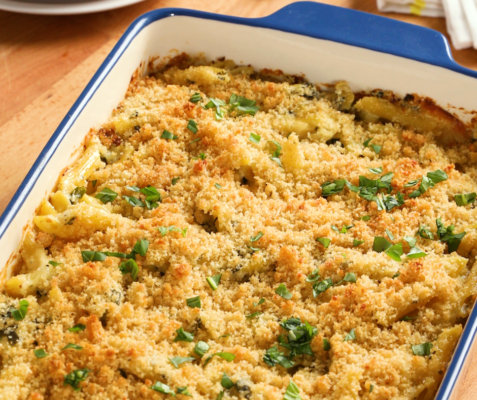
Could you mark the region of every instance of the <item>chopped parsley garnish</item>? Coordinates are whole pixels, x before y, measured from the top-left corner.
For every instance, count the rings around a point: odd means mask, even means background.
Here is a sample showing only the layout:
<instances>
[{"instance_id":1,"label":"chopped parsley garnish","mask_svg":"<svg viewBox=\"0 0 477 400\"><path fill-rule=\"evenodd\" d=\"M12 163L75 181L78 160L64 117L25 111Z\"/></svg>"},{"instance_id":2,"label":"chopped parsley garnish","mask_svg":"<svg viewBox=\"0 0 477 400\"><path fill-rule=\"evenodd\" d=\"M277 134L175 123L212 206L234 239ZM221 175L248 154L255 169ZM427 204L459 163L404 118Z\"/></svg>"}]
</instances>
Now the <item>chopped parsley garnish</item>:
<instances>
[{"instance_id":1,"label":"chopped parsley garnish","mask_svg":"<svg viewBox=\"0 0 477 400\"><path fill-rule=\"evenodd\" d=\"M370 143L373 138L370 138L363 143L364 147L368 147L372 148L375 152L377 154L381 151L382 147L383 146L377 145L371 145Z\"/></svg>"},{"instance_id":2,"label":"chopped parsley garnish","mask_svg":"<svg viewBox=\"0 0 477 400\"><path fill-rule=\"evenodd\" d=\"M369 389L369 393L371 393L373 391L374 387L375 386L371 384Z\"/></svg>"},{"instance_id":3,"label":"chopped parsley garnish","mask_svg":"<svg viewBox=\"0 0 477 400\"><path fill-rule=\"evenodd\" d=\"M187 306L188 306L191 308L201 308L201 301L200 296L196 296L191 298L186 299Z\"/></svg>"},{"instance_id":4,"label":"chopped parsley garnish","mask_svg":"<svg viewBox=\"0 0 477 400\"><path fill-rule=\"evenodd\" d=\"M370 220L370 216L368 215L364 216L363 216L360 218L364 221L366 221Z\"/></svg>"},{"instance_id":5,"label":"chopped parsley garnish","mask_svg":"<svg viewBox=\"0 0 477 400\"><path fill-rule=\"evenodd\" d=\"M318 330L307 322L304 323L298 318L293 317L280 323L280 326L288 332L288 336L280 335L278 338L279 345L289 350L290 352L288 356L289 360L293 360L294 356L304 354L312 356L315 356L311 349L310 344L313 338L317 334Z\"/></svg>"},{"instance_id":6,"label":"chopped parsley garnish","mask_svg":"<svg viewBox=\"0 0 477 400\"><path fill-rule=\"evenodd\" d=\"M133 196L122 196L130 205L134 206L145 207L144 203L139 199Z\"/></svg>"},{"instance_id":7,"label":"chopped parsley garnish","mask_svg":"<svg viewBox=\"0 0 477 400\"><path fill-rule=\"evenodd\" d=\"M331 279L329 278L326 279L321 281L314 284L313 287L313 297L317 297L320 294L324 292L333 286L333 283Z\"/></svg>"},{"instance_id":8,"label":"chopped parsley garnish","mask_svg":"<svg viewBox=\"0 0 477 400\"><path fill-rule=\"evenodd\" d=\"M206 159L207 155L205 153L201 152L199 155L199 159L204 160Z\"/></svg>"},{"instance_id":9,"label":"chopped parsley garnish","mask_svg":"<svg viewBox=\"0 0 477 400\"><path fill-rule=\"evenodd\" d=\"M331 349L331 345L329 341L327 340L329 339L323 338L323 347L324 351L329 351Z\"/></svg>"},{"instance_id":10,"label":"chopped parsley garnish","mask_svg":"<svg viewBox=\"0 0 477 400\"><path fill-rule=\"evenodd\" d=\"M260 231L255 237L251 236L250 239L251 242L254 242L259 240L263 235L264 234Z\"/></svg>"},{"instance_id":11,"label":"chopped parsley garnish","mask_svg":"<svg viewBox=\"0 0 477 400\"><path fill-rule=\"evenodd\" d=\"M94 189L97 183L97 180L93 180L92 182L92 186Z\"/></svg>"},{"instance_id":12,"label":"chopped parsley garnish","mask_svg":"<svg viewBox=\"0 0 477 400\"><path fill-rule=\"evenodd\" d=\"M85 368L86 369L79 369L71 372L67 375L64 376L64 385L70 385L75 391L79 391L80 389L79 384L84 381L86 380L88 373L92 370L89 370Z\"/></svg>"},{"instance_id":13,"label":"chopped parsley garnish","mask_svg":"<svg viewBox=\"0 0 477 400\"><path fill-rule=\"evenodd\" d=\"M91 251L85 250L87 251L81 251L82 258L83 262L96 261L104 261L108 255L104 252L96 251Z\"/></svg>"},{"instance_id":14,"label":"chopped parsley garnish","mask_svg":"<svg viewBox=\"0 0 477 400\"><path fill-rule=\"evenodd\" d=\"M408 258L412 259L421 258L427 256L427 254L423 251L417 247L412 247L410 251L406 256Z\"/></svg>"},{"instance_id":15,"label":"chopped parsley garnish","mask_svg":"<svg viewBox=\"0 0 477 400\"><path fill-rule=\"evenodd\" d=\"M180 177L176 177L172 179L172 186L176 185L176 183L182 178Z\"/></svg>"},{"instance_id":16,"label":"chopped parsley garnish","mask_svg":"<svg viewBox=\"0 0 477 400\"><path fill-rule=\"evenodd\" d=\"M318 237L320 238L316 238L316 241L323 245L323 247L328 248L331 242L331 239L322 237Z\"/></svg>"},{"instance_id":17,"label":"chopped parsley garnish","mask_svg":"<svg viewBox=\"0 0 477 400\"><path fill-rule=\"evenodd\" d=\"M81 350L84 348L76 344L72 343L68 343L66 346L61 349L61 351L67 350L68 349Z\"/></svg>"},{"instance_id":18,"label":"chopped parsley garnish","mask_svg":"<svg viewBox=\"0 0 477 400\"><path fill-rule=\"evenodd\" d=\"M294 364L288 357L284 355L284 353L279 351L277 346L275 345L266 351L265 356L264 354L263 360L266 364L273 367L277 364L281 365L285 368L291 368Z\"/></svg>"},{"instance_id":19,"label":"chopped parsley garnish","mask_svg":"<svg viewBox=\"0 0 477 400\"><path fill-rule=\"evenodd\" d=\"M322 195L323 197L327 197L334 194L340 193L343 189L346 183L346 179L339 179L341 180L336 180L332 182L327 181L321 185L322 191Z\"/></svg>"},{"instance_id":20,"label":"chopped parsley garnish","mask_svg":"<svg viewBox=\"0 0 477 400\"><path fill-rule=\"evenodd\" d=\"M181 326L180 328L176 330L177 335L174 339L174 342L181 342L179 341L189 342L189 343L193 341L194 337L195 336L191 333L184 331L184 330Z\"/></svg>"},{"instance_id":21,"label":"chopped parsley garnish","mask_svg":"<svg viewBox=\"0 0 477 400\"><path fill-rule=\"evenodd\" d=\"M413 180L406 183L404 186L406 188L414 186L419 183L419 179L415 180Z\"/></svg>"},{"instance_id":22,"label":"chopped parsley garnish","mask_svg":"<svg viewBox=\"0 0 477 400\"><path fill-rule=\"evenodd\" d=\"M195 345L194 350L194 351L199 357L203 357L207 352L210 348L210 347L206 342L200 341Z\"/></svg>"},{"instance_id":23,"label":"chopped parsley garnish","mask_svg":"<svg viewBox=\"0 0 477 400\"><path fill-rule=\"evenodd\" d=\"M222 275L221 274L210 277L207 277L206 280L209 285L213 291L217 290L220 280Z\"/></svg>"},{"instance_id":24,"label":"chopped parsley garnish","mask_svg":"<svg viewBox=\"0 0 477 400\"><path fill-rule=\"evenodd\" d=\"M417 319L419 317L415 316L415 317L406 316L402 318L401 321L409 321Z\"/></svg>"},{"instance_id":25,"label":"chopped parsley garnish","mask_svg":"<svg viewBox=\"0 0 477 400\"><path fill-rule=\"evenodd\" d=\"M437 231L437 235L440 241L448 243L448 248L449 254L457 250L461 242L462 238L466 235L466 231L456 234L454 232L455 226L451 225L446 228L440 218L436 219Z\"/></svg>"},{"instance_id":26,"label":"chopped parsley garnish","mask_svg":"<svg viewBox=\"0 0 477 400\"><path fill-rule=\"evenodd\" d=\"M306 282L315 282L319 280L320 278L320 274L318 269L315 269L311 274L307 276Z\"/></svg>"},{"instance_id":27,"label":"chopped parsley garnish","mask_svg":"<svg viewBox=\"0 0 477 400\"><path fill-rule=\"evenodd\" d=\"M140 188L136 186L126 186L126 189L130 190L134 192L139 192L140 190Z\"/></svg>"},{"instance_id":28,"label":"chopped parsley garnish","mask_svg":"<svg viewBox=\"0 0 477 400\"><path fill-rule=\"evenodd\" d=\"M366 242L361 240L355 239L353 241L353 246L356 247Z\"/></svg>"},{"instance_id":29,"label":"chopped parsley garnish","mask_svg":"<svg viewBox=\"0 0 477 400\"><path fill-rule=\"evenodd\" d=\"M174 391L167 385L159 381L158 381L150 388L153 390L166 395L171 395L174 397L176 397L176 395Z\"/></svg>"},{"instance_id":30,"label":"chopped parsley garnish","mask_svg":"<svg viewBox=\"0 0 477 400\"><path fill-rule=\"evenodd\" d=\"M249 137L249 141L255 144L259 144L260 140L261 140L261 136L252 132Z\"/></svg>"},{"instance_id":31,"label":"chopped parsley garnish","mask_svg":"<svg viewBox=\"0 0 477 400\"><path fill-rule=\"evenodd\" d=\"M392 276L392 279L394 279L400 276L400 273L399 272L397 273Z\"/></svg>"},{"instance_id":32,"label":"chopped parsley garnish","mask_svg":"<svg viewBox=\"0 0 477 400\"><path fill-rule=\"evenodd\" d=\"M290 381L284 395L283 400L302 400L298 386L291 380Z\"/></svg>"},{"instance_id":33,"label":"chopped parsley garnish","mask_svg":"<svg viewBox=\"0 0 477 400\"><path fill-rule=\"evenodd\" d=\"M268 143L273 143L271 144L275 145L275 149L270 157L272 161L276 162L281 168L282 166L282 164L280 158L282 147L277 141L268 141Z\"/></svg>"},{"instance_id":34,"label":"chopped parsley garnish","mask_svg":"<svg viewBox=\"0 0 477 400\"><path fill-rule=\"evenodd\" d=\"M216 189L220 190L222 187L220 184L216 183L214 185Z\"/></svg>"},{"instance_id":35,"label":"chopped parsley garnish","mask_svg":"<svg viewBox=\"0 0 477 400\"><path fill-rule=\"evenodd\" d=\"M219 120L223 119L224 113L224 112L221 108L221 106L226 106L226 103L220 99L210 98L209 102L203 107L206 109L216 108L215 115L215 119Z\"/></svg>"},{"instance_id":36,"label":"chopped parsley garnish","mask_svg":"<svg viewBox=\"0 0 477 400\"><path fill-rule=\"evenodd\" d=\"M73 328L68 328L68 331L73 332L77 332L82 331L86 329L86 326L82 324L78 324L72 327Z\"/></svg>"},{"instance_id":37,"label":"chopped parsley garnish","mask_svg":"<svg viewBox=\"0 0 477 400\"><path fill-rule=\"evenodd\" d=\"M197 93L195 93L190 97L189 101L196 104L200 101L202 100L201 94L196 92Z\"/></svg>"},{"instance_id":38,"label":"chopped parsley garnish","mask_svg":"<svg viewBox=\"0 0 477 400\"><path fill-rule=\"evenodd\" d=\"M98 194L96 194L95 198L99 199L103 204L114 201L118 195L119 194L110 189L106 187L101 190Z\"/></svg>"},{"instance_id":39,"label":"chopped parsley garnish","mask_svg":"<svg viewBox=\"0 0 477 400\"><path fill-rule=\"evenodd\" d=\"M160 231L162 237L163 237L169 232L177 232L181 233L183 237L187 237L186 236L188 229L187 227L182 229L174 226L171 226L167 227L160 227L156 228Z\"/></svg>"},{"instance_id":40,"label":"chopped parsley garnish","mask_svg":"<svg viewBox=\"0 0 477 400\"><path fill-rule=\"evenodd\" d=\"M265 301L264 297L263 299L262 297L257 303L253 302L253 306L255 306L255 307L260 305L264 303Z\"/></svg>"},{"instance_id":41,"label":"chopped parsley garnish","mask_svg":"<svg viewBox=\"0 0 477 400\"><path fill-rule=\"evenodd\" d=\"M139 270L137 263L132 259L130 259L120 264L119 269L123 275L130 273L133 281L137 281L136 280Z\"/></svg>"},{"instance_id":42,"label":"chopped parsley garnish","mask_svg":"<svg viewBox=\"0 0 477 400\"><path fill-rule=\"evenodd\" d=\"M229 362L233 361L235 358L236 357L235 354L226 352L219 352L213 354L206 359L203 365L204 367L211 361L214 356L217 356Z\"/></svg>"},{"instance_id":43,"label":"chopped parsley garnish","mask_svg":"<svg viewBox=\"0 0 477 400\"><path fill-rule=\"evenodd\" d=\"M132 250L131 255L133 258L138 254L142 256L145 256L147 252L149 244L149 241L146 239L141 239L137 241Z\"/></svg>"},{"instance_id":44,"label":"chopped parsley garnish","mask_svg":"<svg viewBox=\"0 0 477 400\"><path fill-rule=\"evenodd\" d=\"M345 234L349 231L348 230L354 227L354 225L346 225L341 228L342 229L338 229L335 225L331 225L332 230L333 230L338 233Z\"/></svg>"},{"instance_id":45,"label":"chopped parsley garnish","mask_svg":"<svg viewBox=\"0 0 477 400\"><path fill-rule=\"evenodd\" d=\"M434 239L433 233L432 233L427 225L420 225L420 226L417 233L415 233L424 238L432 240Z\"/></svg>"},{"instance_id":46,"label":"chopped parsley garnish","mask_svg":"<svg viewBox=\"0 0 477 400\"><path fill-rule=\"evenodd\" d=\"M189 391L188 392L187 386L183 386L185 387L177 387L177 394L181 394L189 397L193 397L192 396Z\"/></svg>"},{"instance_id":47,"label":"chopped parsley garnish","mask_svg":"<svg viewBox=\"0 0 477 400\"><path fill-rule=\"evenodd\" d=\"M71 203L74 204L75 204L83 197L87 190L86 187L76 187L72 192L70 196Z\"/></svg>"},{"instance_id":48,"label":"chopped parsley garnish","mask_svg":"<svg viewBox=\"0 0 477 400\"><path fill-rule=\"evenodd\" d=\"M195 139L193 141L189 142L189 144L193 144L199 142L201 139L202 141L202 138L199 138Z\"/></svg>"},{"instance_id":49,"label":"chopped parsley garnish","mask_svg":"<svg viewBox=\"0 0 477 400\"><path fill-rule=\"evenodd\" d=\"M385 231L388 236L390 240L395 240L395 238L393 234L387 229Z\"/></svg>"},{"instance_id":50,"label":"chopped parsley garnish","mask_svg":"<svg viewBox=\"0 0 477 400\"><path fill-rule=\"evenodd\" d=\"M379 175L380 174L383 172L383 168L382 167L378 167L376 168L368 168L368 169L371 173Z\"/></svg>"},{"instance_id":51,"label":"chopped parsley garnish","mask_svg":"<svg viewBox=\"0 0 477 400\"><path fill-rule=\"evenodd\" d=\"M466 206L466 205L474 203L477 196L476 192L471 192L473 193L464 193L455 195L455 201L458 206Z\"/></svg>"},{"instance_id":52,"label":"chopped parsley garnish","mask_svg":"<svg viewBox=\"0 0 477 400\"><path fill-rule=\"evenodd\" d=\"M226 389L230 389L235 385L228 375L224 372L221 381L221 385Z\"/></svg>"},{"instance_id":53,"label":"chopped parsley garnish","mask_svg":"<svg viewBox=\"0 0 477 400\"><path fill-rule=\"evenodd\" d=\"M19 303L19 308L17 309L11 309L11 314L13 318L17 321L20 321L24 319L27 313L28 305L29 307L29 302L26 300L22 299Z\"/></svg>"},{"instance_id":54,"label":"chopped parsley garnish","mask_svg":"<svg viewBox=\"0 0 477 400\"><path fill-rule=\"evenodd\" d=\"M257 316L262 314L262 312L254 312L254 313L247 315L246 316L247 319L251 319L255 317L257 317Z\"/></svg>"},{"instance_id":55,"label":"chopped parsley garnish","mask_svg":"<svg viewBox=\"0 0 477 400\"><path fill-rule=\"evenodd\" d=\"M350 329L352 330L347 334L343 340L344 341L346 341L355 340L356 338L355 330L354 329Z\"/></svg>"},{"instance_id":56,"label":"chopped parsley garnish","mask_svg":"<svg viewBox=\"0 0 477 400\"><path fill-rule=\"evenodd\" d=\"M217 400L222 400L224 395L224 391L222 391L224 390L220 391L216 399Z\"/></svg>"},{"instance_id":57,"label":"chopped parsley garnish","mask_svg":"<svg viewBox=\"0 0 477 400\"><path fill-rule=\"evenodd\" d=\"M409 236L405 236L404 239L409 245L411 248L415 246L417 242L417 239L413 237Z\"/></svg>"},{"instance_id":58,"label":"chopped parsley garnish","mask_svg":"<svg viewBox=\"0 0 477 400\"><path fill-rule=\"evenodd\" d=\"M188 122L187 129L193 133L194 134L196 134L198 130L198 126L196 122L194 120L190 119Z\"/></svg>"},{"instance_id":59,"label":"chopped parsley garnish","mask_svg":"<svg viewBox=\"0 0 477 400\"><path fill-rule=\"evenodd\" d=\"M158 202L162 201L160 192L154 187L150 186L140 189L140 192L146 196L145 202L148 209L153 209L158 207Z\"/></svg>"},{"instance_id":60,"label":"chopped parsley garnish","mask_svg":"<svg viewBox=\"0 0 477 400\"><path fill-rule=\"evenodd\" d=\"M177 136L166 130L164 130L161 136L162 139L166 139L173 140L178 139L178 136Z\"/></svg>"},{"instance_id":61,"label":"chopped parsley garnish","mask_svg":"<svg viewBox=\"0 0 477 400\"><path fill-rule=\"evenodd\" d=\"M54 267L61 265L63 265L63 263L61 263L54 261L51 260L47 263L53 266Z\"/></svg>"},{"instance_id":62,"label":"chopped parsley garnish","mask_svg":"<svg viewBox=\"0 0 477 400\"><path fill-rule=\"evenodd\" d=\"M401 257L403 254L402 242L397 244L393 245L385 251L385 255L386 254L391 258L396 261L401 261Z\"/></svg>"},{"instance_id":63,"label":"chopped parsley garnish","mask_svg":"<svg viewBox=\"0 0 477 400\"><path fill-rule=\"evenodd\" d=\"M343 279L343 281L348 282L356 283L356 275L353 273L347 273ZM339 283L341 283L340 281Z\"/></svg>"},{"instance_id":64,"label":"chopped parsley garnish","mask_svg":"<svg viewBox=\"0 0 477 400\"><path fill-rule=\"evenodd\" d=\"M434 345L431 343L427 342L421 344L415 345L411 345L412 351L414 355L421 356L430 356L431 354L431 349Z\"/></svg>"},{"instance_id":65,"label":"chopped parsley garnish","mask_svg":"<svg viewBox=\"0 0 477 400\"><path fill-rule=\"evenodd\" d=\"M376 236L375 238L374 236L373 251L378 252L382 252L388 249L393 245L383 237Z\"/></svg>"},{"instance_id":66,"label":"chopped parsley garnish","mask_svg":"<svg viewBox=\"0 0 477 400\"><path fill-rule=\"evenodd\" d=\"M178 366L183 363L191 361L195 361L195 358L191 357L185 357L175 356L177 357L169 358L169 361L173 364L176 369L180 367Z\"/></svg>"},{"instance_id":67,"label":"chopped parsley garnish","mask_svg":"<svg viewBox=\"0 0 477 400\"><path fill-rule=\"evenodd\" d=\"M276 291L274 292L283 298L288 300L292 298L293 294L287 290L286 286L282 283L277 287Z\"/></svg>"},{"instance_id":68,"label":"chopped parsley garnish","mask_svg":"<svg viewBox=\"0 0 477 400\"><path fill-rule=\"evenodd\" d=\"M48 356L48 355L44 349L36 349L35 351L34 349L34 353L36 357L37 358L44 358Z\"/></svg>"},{"instance_id":69,"label":"chopped parsley garnish","mask_svg":"<svg viewBox=\"0 0 477 400\"><path fill-rule=\"evenodd\" d=\"M229 104L230 106L228 111L231 112L236 109L238 115L244 114L248 114L254 116L256 112L261 108L255 105L257 100L252 100L235 94L232 94L229 100Z\"/></svg>"},{"instance_id":70,"label":"chopped parsley garnish","mask_svg":"<svg viewBox=\"0 0 477 400\"><path fill-rule=\"evenodd\" d=\"M439 169L433 172L430 172L426 175L422 177L420 185L418 189L409 194L409 197L412 198L418 197L425 193L428 189L434 187L438 183L447 180L448 178L447 174L443 171Z\"/></svg>"}]
</instances>

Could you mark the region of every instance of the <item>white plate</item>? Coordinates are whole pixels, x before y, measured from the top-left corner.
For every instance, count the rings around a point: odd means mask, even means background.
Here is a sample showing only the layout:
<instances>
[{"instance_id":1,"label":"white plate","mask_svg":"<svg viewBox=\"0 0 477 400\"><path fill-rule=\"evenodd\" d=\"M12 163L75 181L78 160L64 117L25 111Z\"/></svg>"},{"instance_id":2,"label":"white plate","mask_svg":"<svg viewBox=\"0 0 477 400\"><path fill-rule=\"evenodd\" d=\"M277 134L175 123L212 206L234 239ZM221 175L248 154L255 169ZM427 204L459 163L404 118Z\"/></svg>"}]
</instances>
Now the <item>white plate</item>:
<instances>
[{"instance_id":1,"label":"white plate","mask_svg":"<svg viewBox=\"0 0 477 400\"><path fill-rule=\"evenodd\" d=\"M142 0L55 0L32 0L28 1L18 0L0 0L0 10L29 14L52 15L67 15L93 13L119 8L141 2Z\"/></svg>"}]
</instances>

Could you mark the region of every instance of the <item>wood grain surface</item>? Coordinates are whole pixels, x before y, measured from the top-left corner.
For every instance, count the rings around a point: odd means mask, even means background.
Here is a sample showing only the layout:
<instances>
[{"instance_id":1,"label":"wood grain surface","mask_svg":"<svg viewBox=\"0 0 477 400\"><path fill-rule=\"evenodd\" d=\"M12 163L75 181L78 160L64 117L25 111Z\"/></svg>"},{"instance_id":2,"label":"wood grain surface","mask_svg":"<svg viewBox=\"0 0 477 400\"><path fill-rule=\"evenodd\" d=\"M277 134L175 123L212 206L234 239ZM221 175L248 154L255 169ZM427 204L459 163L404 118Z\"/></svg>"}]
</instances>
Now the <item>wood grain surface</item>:
<instances>
[{"instance_id":1,"label":"wood grain surface","mask_svg":"<svg viewBox=\"0 0 477 400\"><path fill-rule=\"evenodd\" d=\"M0 174L3 178L0 194L0 213L3 211L40 152L60 122L125 29L138 16L153 9L165 7L181 7L244 17L261 17L269 14L294 1L285 0L149 0L138 4L120 9L96 14L73 16L38 16L17 14L0 11L0 144ZM459 400L477 400L477 358L473 357L472 363L460 388ZM435 29L447 35L444 18L428 18L392 13L382 15ZM329 0L322 3L346 7L377 14L376 0ZM477 51L472 49L457 51L452 49L455 60L464 66L477 70Z\"/></svg>"}]
</instances>

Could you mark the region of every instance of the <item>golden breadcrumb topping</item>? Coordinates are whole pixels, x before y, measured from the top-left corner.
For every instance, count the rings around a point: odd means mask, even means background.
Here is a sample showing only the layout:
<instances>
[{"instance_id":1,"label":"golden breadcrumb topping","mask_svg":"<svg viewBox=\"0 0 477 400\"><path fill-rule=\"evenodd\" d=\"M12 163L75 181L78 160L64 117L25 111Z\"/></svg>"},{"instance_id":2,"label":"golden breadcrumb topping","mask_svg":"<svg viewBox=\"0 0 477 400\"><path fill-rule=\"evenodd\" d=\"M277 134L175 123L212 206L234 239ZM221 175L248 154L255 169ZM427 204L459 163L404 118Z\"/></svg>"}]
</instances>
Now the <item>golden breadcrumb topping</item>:
<instances>
[{"instance_id":1,"label":"golden breadcrumb topping","mask_svg":"<svg viewBox=\"0 0 477 400\"><path fill-rule=\"evenodd\" d=\"M62 175L54 192L43 201L23 242L18 274L8 280L0 297L0 399L161 399L165 398L290 400L327 399L433 399L476 296L477 212L475 206L477 148L468 143L469 130L462 122L414 95L396 101L385 91L354 95L344 81L326 90L279 71L259 71L224 60L201 66L184 57L153 75L133 79L123 100L106 123L88 135L82 156Z\"/></svg>"}]
</instances>

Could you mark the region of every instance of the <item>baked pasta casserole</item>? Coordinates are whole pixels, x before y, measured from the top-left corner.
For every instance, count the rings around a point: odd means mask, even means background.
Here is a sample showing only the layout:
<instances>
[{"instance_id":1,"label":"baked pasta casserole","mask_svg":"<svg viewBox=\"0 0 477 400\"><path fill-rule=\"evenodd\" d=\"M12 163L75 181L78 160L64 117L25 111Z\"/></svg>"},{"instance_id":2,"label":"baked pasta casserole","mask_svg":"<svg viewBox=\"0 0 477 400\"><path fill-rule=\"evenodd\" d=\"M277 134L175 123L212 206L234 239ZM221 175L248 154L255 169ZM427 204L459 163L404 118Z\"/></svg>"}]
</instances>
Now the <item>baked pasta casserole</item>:
<instances>
[{"instance_id":1,"label":"baked pasta casserole","mask_svg":"<svg viewBox=\"0 0 477 400\"><path fill-rule=\"evenodd\" d=\"M440 108L430 99L411 94L402 98L383 90L353 93L346 81L320 86L276 70L259 70L223 59L208 63L180 54L146 77L134 76L125 97L105 124L88 132L79 160L63 171L55 189L40 205L24 237L15 273L5 281L0 298L0 399L162 399L166 398L291 400L326 399L433 399L477 294L477 211L477 145L472 144L472 127Z\"/></svg>"}]
</instances>

